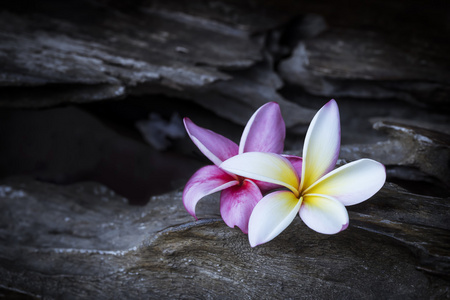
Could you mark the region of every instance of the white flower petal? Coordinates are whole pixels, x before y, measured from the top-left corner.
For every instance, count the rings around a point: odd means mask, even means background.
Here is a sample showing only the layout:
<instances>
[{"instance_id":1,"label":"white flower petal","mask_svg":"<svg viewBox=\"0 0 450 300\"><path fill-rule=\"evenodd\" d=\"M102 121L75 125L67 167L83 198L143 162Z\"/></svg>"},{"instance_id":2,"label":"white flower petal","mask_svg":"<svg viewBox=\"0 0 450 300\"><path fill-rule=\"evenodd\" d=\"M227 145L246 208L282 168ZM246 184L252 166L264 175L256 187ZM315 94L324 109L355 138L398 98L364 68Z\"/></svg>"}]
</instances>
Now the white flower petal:
<instances>
[{"instance_id":1,"label":"white flower petal","mask_svg":"<svg viewBox=\"0 0 450 300\"><path fill-rule=\"evenodd\" d=\"M219 167L228 172L248 178L267 182L281 185L290 189L294 193L298 195L299 178L297 173L289 161L280 155L272 153L252 152L240 154L225 160Z\"/></svg>"},{"instance_id":2,"label":"white flower petal","mask_svg":"<svg viewBox=\"0 0 450 300\"><path fill-rule=\"evenodd\" d=\"M310 228L320 233L327 234L335 234L347 228L349 221L347 210L343 204L333 198L322 195L311 194L304 197L302 205L299 214L304 223Z\"/></svg>"},{"instance_id":3,"label":"white flower petal","mask_svg":"<svg viewBox=\"0 0 450 300\"><path fill-rule=\"evenodd\" d=\"M321 177L332 170L335 166L339 155L340 143L340 129L339 110L335 101L331 100L319 110L311 122L306 135L303 151L303 162L301 190L306 189Z\"/></svg>"},{"instance_id":4,"label":"white flower petal","mask_svg":"<svg viewBox=\"0 0 450 300\"><path fill-rule=\"evenodd\" d=\"M356 204L366 200L379 191L384 184L386 179L386 175L385 168L382 164L370 159L361 159L347 164L329 173L323 177L306 191L305 194L317 194L328 195L336 199L346 206Z\"/></svg>"},{"instance_id":5,"label":"white flower petal","mask_svg":"<svg viewBox=\"0 0 450 300\"><path fill-rule=\"evenodd\" d=\"M301 201L297 198L289 191L278 191L270 194L261 199L255 207L250 217L249 224L249 242L252 247L265 243L273 239L285 229L293 220L300 209Z\"/></svg>"}]
</instances>

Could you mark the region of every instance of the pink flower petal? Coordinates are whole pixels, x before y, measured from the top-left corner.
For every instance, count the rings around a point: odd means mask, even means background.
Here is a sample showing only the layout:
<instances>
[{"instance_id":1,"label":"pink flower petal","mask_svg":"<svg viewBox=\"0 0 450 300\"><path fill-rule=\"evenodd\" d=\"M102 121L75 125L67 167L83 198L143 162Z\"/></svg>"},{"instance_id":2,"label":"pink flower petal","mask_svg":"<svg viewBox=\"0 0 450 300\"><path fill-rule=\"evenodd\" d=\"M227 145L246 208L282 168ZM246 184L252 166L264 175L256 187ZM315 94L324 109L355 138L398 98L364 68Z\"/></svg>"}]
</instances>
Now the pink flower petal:
<instances>
[{"instance_id":1,"label":"pink flower petal","mask_svg":"<svg viewBox=\"0 0 450 300\"><path fill-rule=\"evenodd\" d=\"M304 223L310 228L320 233L327 234L335 234L347 228L349 221L348 214L345 206L335 199L324 195L308 194L303 199L299 214Z\"/></svg>"},{"instance_id":2,"label":"pink flower petal","mask_svg":"<svg viewBox=\"0 0 450 300\"><path fill-rule=\"evenodd\" d=\"M281 185L257 180L253 179L252 180L259 188L262 194L266 194L269 192L282 187Z\"/></svg>"},{"instance_id":3,"label":"pink flower petal","mask_svg":"<svg viewBox=\"0 0 450 300\"><path fill-rule=\"evenodd\" d=\"M248 234L248 224L251 213L254 207L261 199L262 195L257 185L249 180L244 180L242 185L236 185L223 190L221 194L220 209L222 217L225 223L230 227L238 226L242 231L243 233Z\"/></svg>"},{"instance_id":4,"label":"pink flower petal","mask_svg":"<svg viewBox=\"0 0 450 300\"><path fill-rule=\"evenodd\" d=\"M288 160L296 171L298 175L300 175L302 174L302 170L303 162L302 158L297 156L291 155L281 155L284 157Z\"/></svg>"},{"instance_id":5,"label":"pink flower petal","mask_svg":"<svg viewBox=\"0 0 450 300\"><path fill-rule=\"evenodd\" d=\"M293 220L300 209L301 202L302 201L295 197L293 193L289 191L276 191L265 196L254 208L249 221L249 242L252 247L265 243L273 239L285 229Z\"/></svg>"},{"instance_id":6,"label":"pink flower petal","mask_svg":"<svg viewBox=\"0 0 450 300\"><path fill-rule=\"evenodd\" d=\"M306 135L303 151L303 164L301 190L306 189L321 177L331 171L335 166L339 155L340 145L340 124L338 107L335 101L331 100L319 110L311 122Z\"/></svg>"},{"instance_id":7,"label":"pink flower petal","mask_svg":"<svg viewBox=\"0 0 450 300\"><path fill-rule=\"evenodd\" d=\"M299 191L298 190L299 182L298 175L289 161L289 160L280 155L272 153L254 152L248 152L246 153L240 154L230 158L222 163L219 167L226 171L243 177L267 182L283 186L291 190L294 194L298 195Z\"/></svg>"},{"instance_id":8,"label":"pink flower petal","mask_svg":"<svg viewBox=\"0 0 450 300\"><path fill-rule=\"evenodd\" d=\"M347 164L329 173L322 178L308 189L304 192L307 193L328 195L339 201L346 206L356 204L366 200L372 196L381 189L385 182L386 176L385 168L382 164L370 159L361 159Z\"/></svg>"},{"instance_id":9,"label":"pink flower petal","mask_svg":"<svg viewBox=\"0 0 450 300\"><path fill-rule=\"evenodd\" d=\"M245 128L242 135L239 147L239 153L250 152L270 152L280 154L282 153L284 147L285 131L285 124L281 114L280 108L278 104L274 102L269 102L262 106L252 115Z\"/></svg>"},{"instance_id":10,"label":"pink flower petal","mask_svg":"<svg viewBox=\"0 0 450 300\"><path fill-rule=\"evenodd\" d=\"M184 124L187 131L191 139L194 143L204 155L210 159L218 167L222 162L231 157L238 154L238 148L237 144L228 139L223 136L216 133L210 130L200 127L196 125L188 118L184 118Z\"/></svg>"},{"instance_id":11,"label":"pink flower petal","mask_svg":"<svg viewBox=\"0 0 450 300\"><path fill-rule=\"evenodd\" d=\"M216 166L214 165L209 165L198 170L190 179L187 183L183 192L183 203L186 209L193 217L197 219L195 212L195 207L198 201L205 196L225 189L240 183L231 176Z\"/></svg>"}]
</instances>

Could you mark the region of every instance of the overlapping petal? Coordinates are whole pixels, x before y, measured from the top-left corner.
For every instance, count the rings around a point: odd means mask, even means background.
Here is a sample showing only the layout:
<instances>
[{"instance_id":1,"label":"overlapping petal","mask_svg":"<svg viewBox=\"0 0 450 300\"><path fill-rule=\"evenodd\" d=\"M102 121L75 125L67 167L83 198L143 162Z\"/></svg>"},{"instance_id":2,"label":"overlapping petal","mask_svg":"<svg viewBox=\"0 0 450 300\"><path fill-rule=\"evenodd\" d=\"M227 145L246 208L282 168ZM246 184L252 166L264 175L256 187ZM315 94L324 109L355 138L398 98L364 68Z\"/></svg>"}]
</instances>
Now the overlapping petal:
<instances>
[{"instance_id":1,"label":"overlapping petal","mask_svg":"<svg viewBox=\"0 0 450 300\"><path fill-rule=\"evenodd\" d=\"M288 155L278 155L282 152L285 135L285 126L277 103L268 103L256 111L245 127L239 146L222 136L198 126L188 119L184 120L186 128L191 138L199 148L217 166L207 166L196 172L186 186L183 196L183 201L188 212L195 217L195 205L201 197L221 190L221 214L226 224L231 227L238 226L246 234L248 230L251 247L270 241L285 229L292 221L298 213L306 225L315 231L326 234L334 234L347 228L349 220L345 206L359 203L369 198L383 186L386 178L384 165L369 159L361 159L334 170L339 153L340 143L340 126L338 105L331 99L314 117L306 135L302 158ZM290 190L278 190L262 198L261 191L266 192L272 189L277 189L281 186Z\"/></svg>"},{"instance_id":2,"label":"overlapping petal","mask_svg":"<svg viewBox=\"0 0 450 300\"><path fill-rule=\"evenodd\" d=\"M285 124L278 104L274 102L269 102L262 106L252 115L245 128L242 135L239 146L239 153L250 152L270 152L279 154L283 151L285 135Z\"/></svg>"},{"instance_id":3,"label":"overlapping petal","mask_svg":"<svg viewBox=\"0 0 450 300\"><path fill-rule=\"evenodd\" d=\"M233 142L227 138L210 130L201 127L196 125L188 118L184 118L184 124L189 136L194 143L204 155L210 159L218 167L222 162L231 157L238 154L239 149L236 143Z\"/></svg>"},{"instance_id":4,"label":"overlapping petal","mask_svg":"<svg viewBox=\"0 0 450 300\"><path fill-rule=\"evenodd\" d=\"M229 172L241 176L280 185L288 188L298 197L298 193L299 179L297 173L288 159L284 158L283 156L271 153L253 152L249 152L247 153L239 154L223 162L219 167Z\"/></svg>"},{"instance_id":5,"label":"overlapping petal","mask_svg":"<svg viewBox=\"0 0 450 300\"><path fill-rule=\"evenodd\" d=\"M329 195L341 202L346 206L356 204L368 199L381 189L384 184L386 177L385 167L382 164L370 159L361 159L347 164L329 173L323 177L308 189L305 193L322 194Z\"/></svg>"},{"instance_id":6,"label":"overlapping petal","mask_svg":"<svg viewBox=\"0 0 450 300\"><path fill-rule=\"evenodd\" d=\"M349 221L347 210L344 205L335 199L324 195L309 194L303 197L303 202L299 214L304 223L310 228L320 233L327 234L335 234L347 228Z\"/></svg>"},{"instance_id":7,"label":"overlapping petal","mask_svg":"<svg viewBox=\"0 0 450 300\"><path fill-rule=\"evenodd\" d=\"M259 188L262 194L265 194L281 187L280 185L258 180L252 179L252 180Z\"/></svg>"},{"instance_id":8,"label":"overlapping petal","mask_svg":"<svg viewBox=\"0 0 450 300\"><path fill-rule=\"evenodd\" d=\"M292 222L299 210L301 205L301 200L294 196L294 194L288 191L276 191L262 198L255 207L250 217L249 224L249 241L251 246L253 247L271 240L279 234Z\"/></svg>"},{"instance_id":9,"label":"overlapping petal","mask_svg":"<svg viewBox=\"0 0 450 300\"><path fill-rule=\"evenodd\" d=\"M294 169L298 175L301 175L302 172L303 160L302 158L297 156L291 155L281 155L289 161Z\"/></svg>"},{"instance_id":10,"label":"overlapping petal","mask_svg":"<svg viewBox=\"0 0 450 300\"><path fill-rule=\"evenodd\" d=\"M332 170L335 166L338 158L340 146L340 129L339 110L335 101L331 100L319 110L313 119L308 129L305 139L303 151L303 162L302 181L300 189L305 190L312 184L325 174Z\"/></svg>"},{"instance_id":11,"label":"overlapping petal","mask_svg":"<svg viewBox=\"0 0 450 300\"><path fill-rule=\"evenodd\" d=\"M238 226L244 233L248 234L248 225L250 216L255 205L262 199L262 195L257 185L249 180L244 180L242 184L230 187L222 191L220 201L220 209L221 215L225 223L230 227Z\"/></svg>"},{"instance_id":12,"label":"overlapping petal","mask_svg":"<svg viewBox=\"0 0 450 300\"><path fill-rule=\"evenodd\" d=\"M279 184L275 184L267 182L257 180L253 179L253 183L254 181L258 186L263 194L268 193L266 192L272 191L281 187ZM302 162L302 158L297 156L289 155L281 155L284 157L290 162L295 170L296 170L297 174L301 174Z\"/></svg>"},{"instance_id":13,"label":"overlapping petal","mask_svg":"<svg viewBox=\"0 0 450 300\"><path fill-rule=\"evenodd\" d=\"M191 215L197 219L195 212L195 208L198 201L205 196L225 189L240 183L231 176L216 166L214 164L200 168L190 179L185 186L183 193L183 203L186 209Z\"/></svg>"}]
</instances>

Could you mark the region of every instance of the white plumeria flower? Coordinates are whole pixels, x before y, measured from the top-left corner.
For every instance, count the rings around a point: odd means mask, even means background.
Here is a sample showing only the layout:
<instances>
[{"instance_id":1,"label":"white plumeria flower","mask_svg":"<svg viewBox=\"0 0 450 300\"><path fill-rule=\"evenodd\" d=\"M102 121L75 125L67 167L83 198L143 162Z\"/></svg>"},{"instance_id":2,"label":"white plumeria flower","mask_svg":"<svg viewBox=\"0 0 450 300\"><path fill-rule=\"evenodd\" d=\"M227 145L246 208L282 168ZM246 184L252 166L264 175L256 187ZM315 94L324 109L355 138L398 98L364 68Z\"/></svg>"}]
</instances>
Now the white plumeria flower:
<instances>
[{"instance_id":1,"label":"white plumeria flower","mask_svg":"<svg viewBox=\"0 0 450 300\"><path fill-rule=\"evenodd\" d=\"M348 214L345 206L357 204L370 198L384 185L386 174L384 166L376 161L368 159L361 159L350 163L333 170L338 158L340 146L340 126L338 105L332 100L320 109L313 119L307 132L303 150L303 163L294 165L288 160L279 154L254 152L244 153L230 158L222 163L220 167L228 172L253 179L281 185L289 189L274 192L267 195L254 207L249 222L249 241L252 247L270 241L283 231L293 220L298 212L305 225L322 234L335 234L347 228L349 221Z\"/></svg>"}]
</instances>

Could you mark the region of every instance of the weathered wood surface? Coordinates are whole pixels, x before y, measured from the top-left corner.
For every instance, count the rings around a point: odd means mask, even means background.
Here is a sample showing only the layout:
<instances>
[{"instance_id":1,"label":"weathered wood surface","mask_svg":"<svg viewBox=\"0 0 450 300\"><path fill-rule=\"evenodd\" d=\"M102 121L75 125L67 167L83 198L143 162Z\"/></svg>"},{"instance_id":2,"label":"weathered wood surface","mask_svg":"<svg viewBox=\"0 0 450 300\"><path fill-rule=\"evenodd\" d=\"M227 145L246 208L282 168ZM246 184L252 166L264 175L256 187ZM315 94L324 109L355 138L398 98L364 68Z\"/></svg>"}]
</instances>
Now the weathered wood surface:
<instances>
[{"instance_id":1,"label":"weathered wood surface","mask_svg":"<svg viewBox=\"0 0 450 300\"><path fill-rule=\"evenodd\" d=\"M325 96L332 94L339 98L345 97L385 99L395 98L414 103L420 106L432 106L445 107L449 105L450 61L444 57L444 53L449 52L448 44L432 43L423 38L408 39L370 31L339 29L327 31L319 36L305 40L299 43L291 57L280 64L280 73L287 82L299 85L311 94Z\"/></svg>"},{"instance_id":2,"label":"weathered wood surface","mask_svg":"<svg viewBox=\"0 0 450 300\"><path fill-rule=\"evenodd\" d=\"M271 68L260 68L240 74L237 70L249 69L258 62L263 61L264 38L251 38L252 32L279 25L285 17L261 17L245 20L246 26L231 25L174 10L168 10L154 3L134 7L130 12L98 1L68 1L61 5L49 0L36 7L20 6L20 2L7 5L7 9L0 11L0 62L1 68L0 85L2 94L0 106L15 107L44 107L65 103L80 103L111 99L121 99L128 95L164 93L192 100L222 116L243 125L248 115L267 101L277 101L287 111L297 111L298 118L285 116L288 127L307 123L312 117L313 111L287 101L275 91L280 87L281 82ZM228 106L223 106L223 101L230 102Z\"/></svg>"},{"instance_id":3,"label":"weathered wood surface","mask_svg":"<svg viewBox=\"0 0 450 300\"><path fill-rule=\"evenodd\" d=\"M3 287L31 295L52 298L76 299L89 297L103 299L172 297L188 299L209 298L327 298L331 297L351 299L370 297L393 298L448 298L450 280L450 200L446 195L431 196L415 194L388 182L380 192L364 203L350 207L350 227L342 233L330 236L315 233L304 225L299 218L281 235L267 244L251 248L245 235L237 229L229 229L220 218L217 194L200 201L197 210L200 220L196 221L185 211L181 199L181 190L151 198L149 203L142 207L130 206L124 198L98 183L82 183L66 186L49 184L22 177L0 180L0 275ZM441 165L448 164L449 145L446 134L429 131L386 120L375 123L377 128L385 128L391 135L388 141L374 144L343 146L341 156L346 161L368 156L379 159L387 165L389 179L405 179L422 184L447 176L449 171L438 173ZM402 173L395 169L403 166L417 170ZM434 184L445 191L447 187L443 182ZM421 152L436 154L427 158Z\"/></svg>"},{"instance_id":4,"label":"weathered wood surface","mask_svg":"<svg viewBox=\"0 0 450 300\"><path fill-rule=\"evenodd\" d=\"M11 292L50 299L200 298L267 299L277 298L404 299L450 298L450 115L448 110L450 81L448 3L439 0L423 1L325 1L187 1L45 0L37 2L19 0L2 3L0 13L0 256L0 297ZM199 221L195 221L183 208L180 188L198 166L208 163L187 137L171 141L170 151L160 153L146 144L134 125L147 119L150 112L167 119L175 112L238 142L244 124L257 107L270 100L279 102L288 130L285 150L300 155L306 127L315 111L331 98L339 100L342 130L341 163L368 156L387 165L388 184L372 199L350 208L350 227L334 236L316 234L298 219L275 240L252 249L245 234L227 227L220 219L217 194L201 201L198 206ZM147 202L149 194L157 194L143 207L128 204Z\"/></svg>"},{"instance_id":5,"label":"weathered wood surface","mask_svg":"<svg viewBox=\"0 0 450 300\"><path fill-rule=\"evenodd\" d=\"M450 272L450 207L448 199L414 195L388 183L381 192L369 201L350 209L350 227L340 234L329 236L313 232L297 219L285 232L268 244L254 248L250 248L246 236L237 229L229 229L217 215L217 196L205 201L199 207L200 221L194 221L182 207L180 191L152 198L145 207L128 206L125 200L103 186L93 183L78 184L64 187L18 178L2 180L0 187L1 286L48 298L76 299L85 297L103 299L171 297L193 299L204 298L299 298L364 298L374 296L384 298L419 298L448 297L448 276Z\"/></svg>"}]
</instances>

